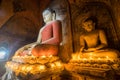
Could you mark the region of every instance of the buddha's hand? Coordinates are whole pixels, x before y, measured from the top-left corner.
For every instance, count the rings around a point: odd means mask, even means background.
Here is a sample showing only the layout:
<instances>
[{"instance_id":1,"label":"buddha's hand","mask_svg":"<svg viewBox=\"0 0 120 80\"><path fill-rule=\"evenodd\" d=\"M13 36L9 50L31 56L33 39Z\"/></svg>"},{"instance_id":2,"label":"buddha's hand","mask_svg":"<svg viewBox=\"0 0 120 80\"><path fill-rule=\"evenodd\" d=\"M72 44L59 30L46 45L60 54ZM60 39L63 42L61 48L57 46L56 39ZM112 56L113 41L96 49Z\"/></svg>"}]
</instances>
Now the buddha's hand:
<instances>
[{"instance_id":1,"label":"buddha's hand","mask_svg":"<svg viewBox=\"0 0 120 80\"><path fill-rule=\"evenodd\" d=\"M80 51L80 53L84 51L84 47L81 47L79 53Z\"/></svg>"},{"instance_id":2,"label":"buddha's hand","mask_svg":"<svg viewBox=\"0 0 120 80\"><path fill-rule=\"evenodd\" d=\"M95 48L87 48L89 49L84 49L84 51L89 52L93 52L98 50Z\"/></svg>"}]
</instances>

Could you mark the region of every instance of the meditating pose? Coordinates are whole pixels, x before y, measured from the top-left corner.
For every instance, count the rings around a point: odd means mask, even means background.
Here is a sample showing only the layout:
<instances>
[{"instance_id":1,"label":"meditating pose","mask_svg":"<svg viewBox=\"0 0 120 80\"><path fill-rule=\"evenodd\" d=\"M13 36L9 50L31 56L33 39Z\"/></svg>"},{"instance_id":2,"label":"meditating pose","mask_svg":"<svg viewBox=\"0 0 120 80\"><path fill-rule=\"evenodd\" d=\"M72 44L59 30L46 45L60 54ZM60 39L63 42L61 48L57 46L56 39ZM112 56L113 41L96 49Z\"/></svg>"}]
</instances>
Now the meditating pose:
<instances>
[{"instance_id":1,"label":"meditating pose","mask_svg":"<svg viewBox=\"0 0 120 80\"><path fill-rule=\"evenodd\" d=\"M45 9L47 10L43 11L43 20L44 18L45 25L40 29L38 37L37 42L29 44L23 47L19 50L17 52L24 51L20 54L21 55L26 55L26 52L28 55L31 54L35 56L44 56L57 55L58 53L59 46L62 40L62 31L61 27L62 29L61 22L59 20L55 20L55 11L54 11L50 9ZM22 49L26 49L27 50L22 51L24 50Z\"/></svg>"},{"instance_id":2,"label":"meditating pose","mask_svg":"<svg viewBox=\"0 0 120 80\"><path fill-rule=\"evenodd\" d=\"M45 66L45 69L46 69L46 64L49 64L50 63L51 64L53 61L61 61L57 57L56 55L58 54L58 49L61 42L62 41L62 31L61 31L62 26L61 26L61 22L59 20L55 20L55 12L52 10L51 9L47 9L43 12L43 19L44 19L45 25L40 29L39 35L38 35L38 38L36 42L26 45L19 49L15 52L15 55L13 57L11 61L8 61L8 63L12 63L12 64L6 64L7 67L6 67L7 69L6 69L6 73L3 75L2 80L19 80L17 79L18 77L16 77L16 74L15 75L16 71L14 71L15 69L14 67L11 68L10 66L13 66L14 64L19 64L19 66L16 66L18 69L17 70L18 72L17 73L21 73L21 70L22 72L25 72L24 78L26 75L28 75L29 72L30 74L34 74L35 75L34 73L36 72L34 72L34 69L33 72L31 73L32 70L31 69L33 69L34 67L36 67L36 70L35 71L36 71L37 69L39 69L40 71L43 71L44 67L42 67L42 70L40 70L41 68L40 68L41 64ZM40 77L33 76L33 79L36 80L37 78L40 78ZM41 57L44 56L44 58L47 57L47 59L42 59ZM27 73L27 68L29 68L30 71L28 71L28 73ZM52 59L51 56L55 56ZM39 68L37 68L38 65L40 65ZM48 59L48 58L51 58L52 60ZM22 75L20 79L22 79ZM33 58L33 55L35 58ZM36 58L36 57L39 57L39 58ZM42 74L42 72L39 73ZM33 67L31 68L31 66ZM23 67L25 68L23 69ZM38 72L37 74L39 74ZM19 74L19 76L21 75ZM16 61L14 62L14 61ZM27 62L27 61L29 61ZM29 63L31 63L29 64ZM18 74L17 75L18 76ZM27 56L27 57L26 57ZM53 59L54 58L54 59ZM20 61L20 62L19 62ZM39 62L38 62L39 61ZM32 64L31 64L32 63ZM22 65L22 66L21 66ZM26 67L27 66L27 67ZM19 68L18 67L19 67ZM14 73L13 73L14 72ZM27 79L28 79L28 78Z\"/></svg>"},{"instance_id":3,"label":"meditating pose","mask_svg":"<svg viewBox=\"0 0 120 80\"><path fill-rule=\"evenodd\" d=\"M91 17L87 19L83 22L83 27L86 31L86 33L82 34L80 37L80 49L81 57L86 57L86 58L90 57L94 57L98 58L98 57L102 58L107 57L115 59L119 57L118 54L120 53L116 50L106 48L108 47L108 45L107 41L106 36L103 30L99 30L95 29L96 24L92 17Z\"/></svg>"}]
</instances>

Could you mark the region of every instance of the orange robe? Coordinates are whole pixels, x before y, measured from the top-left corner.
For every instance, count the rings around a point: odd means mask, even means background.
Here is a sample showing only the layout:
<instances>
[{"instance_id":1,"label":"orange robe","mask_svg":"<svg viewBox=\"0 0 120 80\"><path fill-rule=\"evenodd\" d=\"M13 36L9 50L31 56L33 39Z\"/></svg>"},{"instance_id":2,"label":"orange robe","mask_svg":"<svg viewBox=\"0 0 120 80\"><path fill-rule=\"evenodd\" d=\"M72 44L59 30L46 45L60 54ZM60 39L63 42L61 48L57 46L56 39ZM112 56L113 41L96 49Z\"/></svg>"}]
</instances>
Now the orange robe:
<instances>
[{"instance_id":1,"label":"orange robe","mask_svg":"<svg viewBox=\"0 0 120 80\"><path fill-rule=\"evenodd\" d=\"M44 27L44 28L41 33L42 37L42 44L50 44L59 45L62 39L61 38L62 35L61 34L62 30L61 32L61 25L60 21L56 20L57 21L53 21L49 23L45 26Z\"/></svg>"},{"instance_id":2,"label":"orange robe","mask_svg":"<svg viewBox=\"0 0 120 80\"><path fill-rule=\"evenodd\" d=\"M44 56L57 55L58 53L58 49L60 42L61 44L62 38L62 33L61 26L61 22L57 20L53 21L52 21L44 26L40 34L41 34L41 43L35 46L32 50L32 54L36 56Z\"/></svg>"}]
</instances>

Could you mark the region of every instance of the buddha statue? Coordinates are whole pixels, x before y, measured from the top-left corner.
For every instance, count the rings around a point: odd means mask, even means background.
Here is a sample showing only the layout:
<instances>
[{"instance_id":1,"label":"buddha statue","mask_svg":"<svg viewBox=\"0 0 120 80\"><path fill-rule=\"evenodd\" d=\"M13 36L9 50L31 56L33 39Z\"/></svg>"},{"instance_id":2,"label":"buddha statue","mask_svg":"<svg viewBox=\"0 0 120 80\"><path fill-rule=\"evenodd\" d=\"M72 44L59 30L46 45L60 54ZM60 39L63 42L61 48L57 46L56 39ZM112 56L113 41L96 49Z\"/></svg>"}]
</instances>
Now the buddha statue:
<instances>
[{"instance_id":1,"label":"buddha statue","mask_svg":"<svg viewBox=\"0 0 120 80\"><path fill-rule=\"evenodd\" d=\"M103 30L95 29L96 24L93 18L91 17L87 19L82 23L83 27L81 28L83 28L87 31L81 35L80 38L80 56L84 58L92 57L95 58L99 58L97 57L102 58L109 57L107 58L117 59L119 57L118 53L119 55L119 51L113 49L109 49L107 48L108 46L107 39L104 31Z\"/></svg>"},{"instance_id":2,"label":"buddha statue","mask_svg":"<svg viewBox=\"0 0 120 80\"><path fill-rule=\"evenodd\" d=\"M20 56L29 55L40 56L44 56L57 55L59 50L59 46L62 40L62 33L61 29L62 31L61 23L60 21L55 19L56 17L55 11L54 11L51 9L48 9L44 10L42 14L45 25L40 29L37 41L33 43L26 45L20 49L16 52L16 55L22 55ZM20 53L21 52L23 53Z\"/></svg>"},{"instance_id":3,"label":"buddha statue","mask_svg":"<svg viewBox=\"0 0 120 80\"><path fill-rule=\"evenodd\" d=\"M28 78L29 73L30 75L31 73L32 77L29 77L30 78L29 80L32 78L35 80L37 80L37 78L41 79L40 76L46 73L46 74L50 72L51 73L50 69L51 70L53 71L53 67L57 68L56 67L57 65L59 66L57 70L55 72L59 73L58 72L62 71L62 69L65 69L61 67L61 62L58 56L57 55L59 50L59 46L62 40L62 34L61 27L62 29L61 22L59 20L55 20L55 13L54 11L50 9L45 9L47 10L43 11L43 17L45 24L40 30L39 33L37 41L30 44L24 46L16 51L14 56L13 56L11 60L6 63L6 73L2 76L2 80L18 80L20 77L20 80L23 78L24 79L28 79ZM24 74L24 76L20 75L23 74ZM16 65L15 67L13 66ZM38 77L35 76L37 75ZM27 78L25 78L26 76ZM37 69L34 69L35 68Z\"/></svg>"}]
</instances>

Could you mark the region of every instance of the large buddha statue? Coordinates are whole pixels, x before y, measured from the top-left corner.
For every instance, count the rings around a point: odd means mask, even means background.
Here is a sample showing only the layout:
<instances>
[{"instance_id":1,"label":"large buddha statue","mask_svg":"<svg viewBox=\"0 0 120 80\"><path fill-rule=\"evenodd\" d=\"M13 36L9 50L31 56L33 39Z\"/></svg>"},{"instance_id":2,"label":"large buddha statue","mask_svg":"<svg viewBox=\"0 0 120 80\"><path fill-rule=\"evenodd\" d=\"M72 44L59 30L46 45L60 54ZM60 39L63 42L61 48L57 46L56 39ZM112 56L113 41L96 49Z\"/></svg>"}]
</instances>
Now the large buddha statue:
<instances>
[{"instance_id":1,"label":"large buddha statue","mask_svg":"<svg viewBox=\"0 0 120 80\"><path fill-rule=\"evenodd\" d=\"M116 59L120 56L118 54L120 53L116 50L106 48L108 47L108 43L107 42L106 36L103 30L99 30L95 29L96 24L93 18L91 17L87 19L81 24L83 24L83 28L87 31L85 33L80 36L80 49L81 57L86 57L84 58L92 57L99 58L97 57L102 58L107 57L109 58Z\"/></svg>"},{"instance_id":2,"label":"large buddha statue","mask_svg":"<svg viewBox=\"0 0 120 80\"><path fill-rule=\"evenodd\" d=\"M45 25L40 29L37 41L33 43L27 45L18 50L15 55L19 55L21 56L28 55L41 56L45 56L56 55L58 54L59 46L62 40L61 22L60 21L55 19L56 17L55 11L54 11L51 9L46 9L45 11L44 9L42 16L43 14L43 18Z\"/></svg>"},{"instance_id":3,"label":"large buddha statue","mask_svg":"<svg viewBox=\"0 0 120 80\"><path fill-rule=\"evenodd\" d=\"M56 74L60 72L64 69L62 66L62 65L61 61L57 55L59 52L58 53L60 43L61 43L62 38L61 29L61 22L59 20L55 20L55 13L54 11L50 9L47 9L42 13L45 24L40 30L37 41L33 43L26 45L16 51L14 56L13 56L11 60L6 63L6 73L3 75L2 80L24 80L34 80L41 79L41 77L43 77L47 75L55 74ZM25 75L20 75L23 74ZM44 75L45 73L46 75ZM30 75L32 76L29 76ZM42 75L44 76L41 76Z\"/></svg>"}]
</instances>

